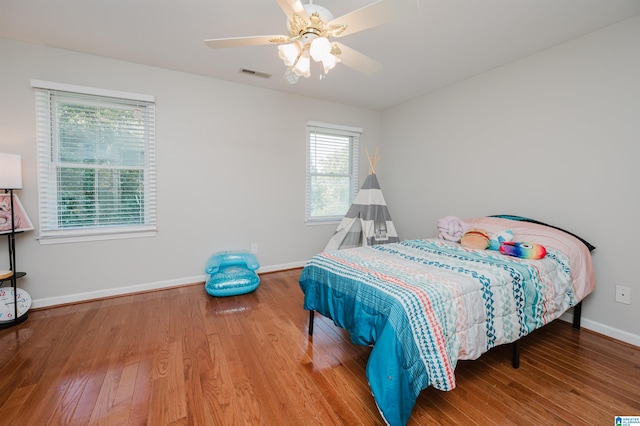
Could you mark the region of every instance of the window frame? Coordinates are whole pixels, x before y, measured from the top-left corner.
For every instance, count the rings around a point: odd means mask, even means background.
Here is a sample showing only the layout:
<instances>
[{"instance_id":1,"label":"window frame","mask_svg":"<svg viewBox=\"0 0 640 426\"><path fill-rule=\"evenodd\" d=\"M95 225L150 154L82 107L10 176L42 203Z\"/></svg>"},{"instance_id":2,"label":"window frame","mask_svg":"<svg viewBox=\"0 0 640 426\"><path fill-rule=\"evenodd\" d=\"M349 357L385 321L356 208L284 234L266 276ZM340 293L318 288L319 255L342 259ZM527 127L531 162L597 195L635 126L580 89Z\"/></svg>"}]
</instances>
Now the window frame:
<instances>
[{"instance_id":1,"label":"window frame","mask_svg":"<svg viewBox=\"0 0 640 426\"><path fill-rule=\"evenodd\" d=\"M37 153L39 220L39 244L49 244L145 237L155 236L157 232L155 130L155 100L153 96L60 83L37 80L31 80L31 85L35 92L36 105ZM109 225L103 225L62 228L57 225L58 195L56 163L52 156L53 149L59 142L57 138L57 124L53 118L52 97L65 96L92 96L96 101L126 109L132 103L138 103L144 110L144 163L142 167L144 187L144 224ZM105 168L112 170L122 169L122 166L116 165ZM84 104L85 100L79 100L78 104Z\"/></svg>"},{"instance_id":2,"label":"window frame","mask_svg":"<svg viewBox=\"0 0 640 426\"><path fill-rule=\"evenodd\" d=\"M360 128L313 121L308 121L306 128L306 175L305 198L305 224L310 225L318 225L339 223L347 212L349 207L355 198L359 190L359 142L364 129ZM312 177L322 174L312 173L311 166L311 137L313 132L335 136L345 136L350 138L350 167L349 176L350 180L349 189L349 202L346 210L341 215L327 216L311 216Z\"/></svg>"}]
</instances>

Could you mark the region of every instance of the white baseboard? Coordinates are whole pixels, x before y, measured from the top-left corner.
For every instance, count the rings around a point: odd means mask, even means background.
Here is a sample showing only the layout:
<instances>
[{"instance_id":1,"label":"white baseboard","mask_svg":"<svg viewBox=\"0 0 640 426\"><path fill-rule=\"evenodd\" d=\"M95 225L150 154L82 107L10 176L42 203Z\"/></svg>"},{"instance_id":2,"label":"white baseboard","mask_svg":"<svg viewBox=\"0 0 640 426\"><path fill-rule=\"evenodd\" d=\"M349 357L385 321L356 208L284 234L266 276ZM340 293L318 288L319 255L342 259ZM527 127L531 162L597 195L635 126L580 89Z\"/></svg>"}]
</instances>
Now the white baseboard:
<instances>
[{"instance_id":1,"label":"white baseboard","mask_svg":"<svg viewBox=\"0 0 640 426\"><path fill-rule=\"evenodd\" d=\"M119 287L95 291L38 299L34 299L30 308L43 308L52 306L77 303L92 300L154 290L158 290L201 282L205 282L209 275L200 275L165 281L147 283L124 287ZM303 267L307 261L302 261L285 264L262 267L257 270L259 274Z\"/></svg>"},{"instance_id":2,"label":"white baseboard","mask_svg":"<svg viewBox=\"0 0 640 426\"><path fill-rule=\"evenodd\" d=\"M300 262L295 262L284 264L268 266L269 267L261 267L258 269L258 273L267 273L286 270L290 269L301 268L306 265L307 261L298 261Z\"/></svg>"},{"instance_id":3,"label":"white baseboard","mask_svg":"<svg viewBox=\"0 0 640 426\"><path fill-rule=\"evenodd\" d=\"M32 308L41 308L59 305L70 304L92 300L154 290L158 290L173 287L201 282L203 282L207 279L207 275L203 275L158 282L148 283L124 287L118 287L95 291L71 294L67 295L32 300Z\"/></svg>"},{"instance_id":4,"label":"white baseboard","mask_svg":"<svg viewBox=\"0 0 640 426\"><path fill-rule=\"evenodd\" d=\"M612 338L640 347L640 336L629 332L611 327L588 319L583 315L581 319L581 327ZM573 315L570 313L565 313L559 319L572 323L573 319Z\"/></svg>"}]
</instances>

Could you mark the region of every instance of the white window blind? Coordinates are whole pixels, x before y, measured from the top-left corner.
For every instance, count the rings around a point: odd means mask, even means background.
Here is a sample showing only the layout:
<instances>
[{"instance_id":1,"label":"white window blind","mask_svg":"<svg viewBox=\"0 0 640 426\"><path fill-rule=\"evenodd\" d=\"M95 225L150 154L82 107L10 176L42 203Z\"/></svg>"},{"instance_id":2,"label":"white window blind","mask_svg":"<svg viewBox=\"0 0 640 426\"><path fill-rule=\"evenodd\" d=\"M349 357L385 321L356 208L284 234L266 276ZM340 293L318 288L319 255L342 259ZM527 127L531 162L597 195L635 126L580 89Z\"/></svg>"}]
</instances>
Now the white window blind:
<instances>
[{"instance_id":1,"label":"white window blind","mask_svg":"<svg viewBox=\"0 0 640 426\"><path fill-rule=\"evenodd\" d=\"M38 158L38 184L40 232L40 242L64 242L88 239L117 238L154 235L156 228L155 125L155 106L153 97L45 82L31 81L36 93L36 107Z\"/></svg>"},{"instance_id":2,"label":"white window blind","mask_svg":"<svg viewBox=\"0 0 640 426\"><path fill-rule=\"evenodd\" d=\"M341 219L349 208L358 190L358 148L359 140L362 129L311 122L307 126L307 167L306 190L306 222L316 222L337 221Z\"/></svg>"}]
</instances>

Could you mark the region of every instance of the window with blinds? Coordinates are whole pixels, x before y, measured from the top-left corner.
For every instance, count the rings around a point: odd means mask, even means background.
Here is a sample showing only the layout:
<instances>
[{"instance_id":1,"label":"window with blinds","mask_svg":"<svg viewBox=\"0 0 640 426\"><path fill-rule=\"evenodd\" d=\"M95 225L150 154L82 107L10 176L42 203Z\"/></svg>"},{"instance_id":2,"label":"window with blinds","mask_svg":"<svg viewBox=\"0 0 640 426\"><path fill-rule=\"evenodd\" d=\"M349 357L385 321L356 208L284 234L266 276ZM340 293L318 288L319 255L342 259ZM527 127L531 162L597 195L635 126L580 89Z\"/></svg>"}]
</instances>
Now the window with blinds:
<instances>
[{"instance_id":1,"label":"window with blinds","mask_svg":"<svg viewBox=\"0 0 640 426\"><path fill-rule=\"evenodd\" d=\"M144 236L155 235L156 227L155 161L155 106L153 97L148 96L39 81L31 81L36 93L38 160L38 188L41 243Z\"/></svg>"},{"instance_id":2,"label":"window with blinds","mask_svg":"<svg viewBox=\"0 0 640 426\"><path fill-rule=\"evenodd\" d=\"M358 144L362 129L311 122L307 126L307 167L306 190L306 222L316 222L339 221L345 215L358 191Z\"/></svg>"}]
</instances>

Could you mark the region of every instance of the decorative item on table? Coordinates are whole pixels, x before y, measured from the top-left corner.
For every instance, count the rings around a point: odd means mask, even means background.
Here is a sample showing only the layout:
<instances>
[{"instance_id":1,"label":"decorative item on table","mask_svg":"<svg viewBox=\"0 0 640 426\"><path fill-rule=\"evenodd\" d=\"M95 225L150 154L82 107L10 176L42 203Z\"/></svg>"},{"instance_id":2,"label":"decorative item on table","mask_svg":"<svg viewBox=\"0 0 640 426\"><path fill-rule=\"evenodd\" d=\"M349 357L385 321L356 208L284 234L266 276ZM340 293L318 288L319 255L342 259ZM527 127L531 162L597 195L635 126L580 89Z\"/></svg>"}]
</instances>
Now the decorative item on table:
<instances>
[{"instance_id":1,"label":"decorative item on table","mask_svg":"<svg viewBox=\"0 0 640 426\"><path fill-rule=\"evenodd\" d=\"M34 227L26 211L23 207L16 193L11 197L11 194L4 194L0 194L0 234L5 233L34 230ZM12 221L12 211L13 213L13 224ZM13 203L10 201L13 197Z\"/></svg>"}]
</instances>

